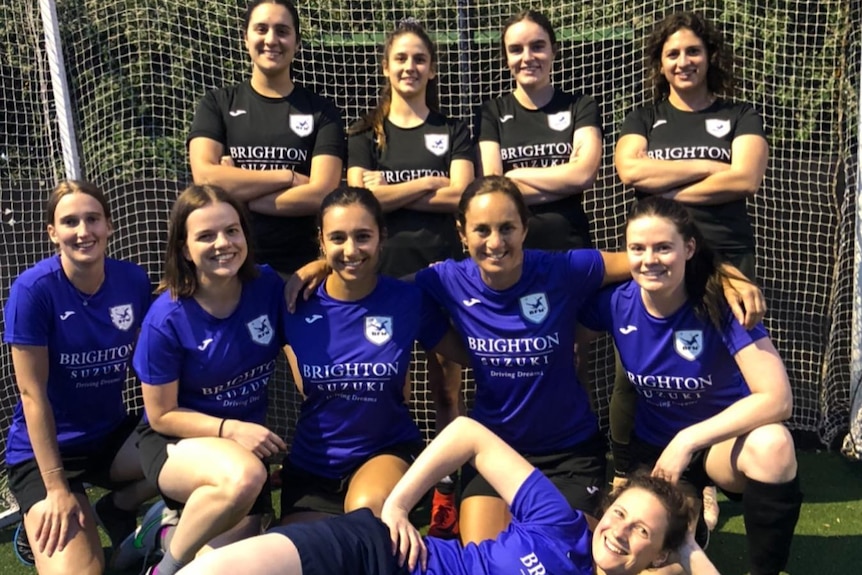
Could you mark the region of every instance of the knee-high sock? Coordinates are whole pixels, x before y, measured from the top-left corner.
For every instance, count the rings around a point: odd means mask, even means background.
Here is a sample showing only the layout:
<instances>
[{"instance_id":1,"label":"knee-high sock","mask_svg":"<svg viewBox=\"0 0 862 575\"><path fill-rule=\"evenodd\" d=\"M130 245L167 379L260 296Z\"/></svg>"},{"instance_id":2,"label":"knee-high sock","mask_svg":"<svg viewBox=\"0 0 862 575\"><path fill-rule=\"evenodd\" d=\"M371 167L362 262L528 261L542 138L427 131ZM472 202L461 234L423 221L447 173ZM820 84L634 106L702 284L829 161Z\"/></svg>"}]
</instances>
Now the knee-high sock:
<instances>
[{"instance_id":1,"label":"knee-high sock","mask_svg":"<svg viewBox=\"0 0 862 575\"><path fill-rule=\"evenodd\" d=\"M797 476L788 483L770 484L748 479L743 495L743 514L749 548L749 559L751 575L777 575L785 568L789 558L790 546L801 509L802 497Z\"/></svg>"}]
</instances>

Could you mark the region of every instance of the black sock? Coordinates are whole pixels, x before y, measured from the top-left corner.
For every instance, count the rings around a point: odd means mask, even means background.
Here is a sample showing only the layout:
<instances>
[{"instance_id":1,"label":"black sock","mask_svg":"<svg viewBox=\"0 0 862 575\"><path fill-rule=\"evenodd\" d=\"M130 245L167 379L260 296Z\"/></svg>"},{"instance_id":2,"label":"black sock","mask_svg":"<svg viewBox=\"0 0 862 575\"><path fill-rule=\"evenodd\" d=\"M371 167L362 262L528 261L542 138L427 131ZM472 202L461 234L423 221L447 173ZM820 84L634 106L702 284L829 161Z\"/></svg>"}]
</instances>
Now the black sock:
<instances>
[{"instance_id":1,"label":"black sock","mask_svg":"<svg viewBox=\"0 0 862 575\"><path fill-rule=\"evenodd\" d=\"M800 492L798 476L786 483L770 484L748 479L743 494L743 515L749 547L749 559L751 575L777 575L786 568L790 552L790 546L799 516L803 496Z\"/></svg>"}]
</instances>

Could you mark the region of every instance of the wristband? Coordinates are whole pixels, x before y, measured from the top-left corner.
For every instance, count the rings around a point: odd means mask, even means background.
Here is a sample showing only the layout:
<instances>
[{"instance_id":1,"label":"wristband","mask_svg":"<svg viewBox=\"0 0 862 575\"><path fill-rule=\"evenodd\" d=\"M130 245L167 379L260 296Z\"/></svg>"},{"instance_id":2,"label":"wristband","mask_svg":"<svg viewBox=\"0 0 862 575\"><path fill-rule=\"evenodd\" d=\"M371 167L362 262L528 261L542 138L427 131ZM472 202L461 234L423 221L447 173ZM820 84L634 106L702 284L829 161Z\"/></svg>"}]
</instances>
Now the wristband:
<instances>
[{"instance_id":1,"label":"wristband","mask_svg":"<svg viewBox=\"0 0 862 575\"><path fill-rule=\"evenodd\" d=\"M227 420L227 418L223 418L220 423L219 425L218 432L218 437L221 438L223 437L223 430L225 423Z\"/></svg>"}]
</instances>

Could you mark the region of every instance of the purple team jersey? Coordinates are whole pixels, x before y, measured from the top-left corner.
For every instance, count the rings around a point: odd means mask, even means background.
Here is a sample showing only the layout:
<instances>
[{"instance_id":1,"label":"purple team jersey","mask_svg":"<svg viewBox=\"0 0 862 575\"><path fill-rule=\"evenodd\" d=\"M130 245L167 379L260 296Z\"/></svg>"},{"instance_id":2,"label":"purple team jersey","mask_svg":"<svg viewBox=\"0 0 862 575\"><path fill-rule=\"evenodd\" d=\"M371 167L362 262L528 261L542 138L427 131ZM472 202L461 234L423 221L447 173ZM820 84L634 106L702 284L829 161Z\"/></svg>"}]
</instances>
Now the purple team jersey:
<instances>
[{"instance_id":1,"label":"purple team jersey","mask_svg":"<svg viewBox=\"0 0 862 575\"><path fill-rule=\"evenodd\" d=\"M235 310L227 318L217 318L204 311L192 296L173 300L168 292L160 294L145 319L132 363L142 382L149 385L163 385L179 380L178 406L214 416L264 424L266 419L268 382L274 370L277 357L283 345L283 325L286 308L283 292L285 285L276 272L267 266L260 266L258 277L243 284L240 300Z\"/></svg>"},{"instance_id":2,"label":"purple team jersey","mask_svg":"<svg viewBox=\"0 0 862 575\"><path fill-rule=\"evenodd\" d=\"M487 540L478 544L470 543L463 548L459 540L442 540L430 537L425 539L428 552L428 567L424 575L480 575L517 574L592 575L593 567L590 545L590 533L584 516L578 510L573 510L563 496L540 471L534 470L517 492L511 506L512 522L495 540ZM418 565L412 575L423 575Z\"/></svg>"},{"instance_id":3,"label":"purple team jersey","mask_svg":"<svg viewBox=\"0 0 862 575\"><path fill-rule=\"evenodd\" d=\"M49 358L47 392L56 425L57 440L61 453L68 454L87 449L96 444L127 417L123 396L128 366L142 320L149 306L151 289L149 279L143 269L134 264L105 258L105 281L95 294L85 295L75 288L64 273L59 255L41 261L20 275L13 284L5 308L5 326L4 341L9 344L47 347ZM21 401L15 407L6 447L6 465L13 465L34 458Z\"/></svg>"},{"instance_id":4,"label":"purple team jersey","mask_svg":"<svg viewBox=\"0 0 862 575\"><path fill-rule=\"evenodd\" d=\"M395 444L421 441L421 435L410 414L403 392L414 342L418 341L427 350L434 349L448 329L448 323L439 308L415 286L381 275L373 292L364 298L351 302L335 300L326 293L325 284L320 286L312 298L299 304L296 313L289 315L285 323L287 338L297 358L306 398L302 404L290 456L293 464L314 474L326 477L342 477L352 472L371 455Z\"/></svg>"},{"instance_id":5,"label":"purple team jersey","mask_svg":"<svg viewBox=\"0 0 862 575\"><path fill-rule=\"evenodd\" d=\"M735 353L768 335L762 324L747 332L735 319L728 308L720 331L709 320L700 319L689 302L667 318L658 318L649 314L644 306L637 283L632 281L604 289L585 307L581 317L582 324L592 329L611 332L627 375L638 393L634 431L641 440L656 446L666 446L680 430L712 417L739 399L749 395L750 391L734 359Z\"/></svg>"},{"instance_id":6,"label":"purple team jersey","mask_svg":"<svg viewBox=\"0 0 862 575\"><path fill-rule=\"evenodd\" d=\"M482 281L477 265L470 259L459 262L449 260L416 273L416 282L446 309L469 349L476 382L476 394L472 417L488 427L521 453L538 454L562 451L590 438L598 430L596 417L591 410L587 394L580 384L575 371L574 344L577 317L584 302L598 290L603 280L604 266L599 251L583 249L566 252L545 252L525 249L522 276L515 285L503 291L493 290Z\"/></svg>"}]
</instances>

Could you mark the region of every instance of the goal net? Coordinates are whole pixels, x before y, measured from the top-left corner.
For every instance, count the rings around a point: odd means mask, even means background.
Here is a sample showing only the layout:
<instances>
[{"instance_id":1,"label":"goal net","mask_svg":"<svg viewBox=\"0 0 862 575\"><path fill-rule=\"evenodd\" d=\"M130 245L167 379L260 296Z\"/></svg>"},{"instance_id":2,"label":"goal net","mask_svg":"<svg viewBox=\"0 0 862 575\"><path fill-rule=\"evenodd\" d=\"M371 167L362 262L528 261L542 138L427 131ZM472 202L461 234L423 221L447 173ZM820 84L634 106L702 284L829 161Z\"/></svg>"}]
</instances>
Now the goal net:
<instances>
[{"instance_id":1,"label":"goal net","mask_svg":"<svg viewBox=\"0 0 862 575\"><path fill-rule=\"evenodd\" d=\"M762 189L749 204L757 235L757 274L769 303L767 326L786 364L796 396L790 427L829 444L847 428L850 414L850 321L853 297L853 239L859 79L859 3L846 0L759 2L705 0L652 2L539 0L529 5L550 17L560 42L553 78L559 89L592 95L600 105L605 133L603 162L597 182L584 196L597 247L617 249L626 208L632 197L615 176L612 154L619 127L628 110L647 101L642 43L656 21L673 11L698 9L719 26L737 56L738 99L752 103L765 118L770 140L770 164ZM81 174L108 192L116 220L111 255L143 264L155 282L161 273L168 211L177 194L190 180L185 142L196 103L208 90L247 79L250 68L241 30L242 0L57 0L58 28ZM500 55L499 36L502 22L528 5L506 0L303 0L299 2L303 42L294 65L294 79L337 103L349 123L374 105L382 82L380 59L383 38L402 18L413 17L427 27L440 52L439 81L442 112L472 122L478 104L513 89ZM54 183L65 176L57 103L50 74L39 2L4 0L0 29L4 56L0 62L0 207L3 236L0 263L0 297L5 302L11 282L22 271L50 253L42 219L44 200ZM613 358L607 340L594 345L591 365L602 424L606 425ZM272 386L272 423L289 440L299 401L281 373ZM5 435L17 397L8 346L0 348L0 453L5 453ZM426 376L420 361L413 372L415 416L428 435L433 427L434 413L424 385ZM127 394L130 406L142 406L132 380Z\"/></svg>"}]
</instances>

